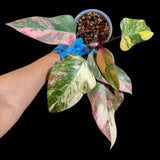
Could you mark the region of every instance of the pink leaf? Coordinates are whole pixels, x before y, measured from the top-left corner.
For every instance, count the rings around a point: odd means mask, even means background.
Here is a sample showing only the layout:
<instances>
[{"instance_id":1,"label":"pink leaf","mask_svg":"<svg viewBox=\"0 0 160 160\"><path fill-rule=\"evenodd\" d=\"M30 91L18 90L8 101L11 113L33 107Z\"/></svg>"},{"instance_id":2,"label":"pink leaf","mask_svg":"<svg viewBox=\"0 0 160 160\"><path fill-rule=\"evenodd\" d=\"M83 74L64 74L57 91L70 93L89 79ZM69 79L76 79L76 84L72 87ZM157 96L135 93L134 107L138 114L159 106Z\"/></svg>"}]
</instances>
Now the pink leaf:
<instances>
[{"instance_id":1,"label":"pink leaf","mask_svg":"<svg viewBox=\"0 0 160 160\"><path fill-rule=\"evenodd\" d=\"M122 102L124 98L123 93L119 92L115 90L113 91L111 87L109 85L105 85L101 83L97 82L95 88L88 93L88 97L91 103L93 116L99 128L102 132L109 140L111 143L111 148L112 148L116 140L117 135L117 131L114 116L115 112Z\"/></svg>"},{"instance_id":2,"label":"pink leaf","mask_svg":"<svg viewBox=\"0 0 160 160\"><path fill-rule=\"evenodd\" d=\"M129 77L120 67L116 66L116 70L118 75L120 87L120 91L126 92L132 94L132 83Z\"/></svg>"},{"instance_id":3,"label":"pink leaf","mask_svg":"<svg viewBox=\"0 0 160 160\"><path fill-rule=\"evenodd\" d=\"M24 34L30 37L45 43L53 45L62 44L72 45L76 39L76 33L75 35L76 30L76 26L75 21L73 17L68 15L62 15L64 16L52 17L54 18L37 17L33 17L21 19L13 22L7 23L7 25Z\"/></svg>"}]
</instances>

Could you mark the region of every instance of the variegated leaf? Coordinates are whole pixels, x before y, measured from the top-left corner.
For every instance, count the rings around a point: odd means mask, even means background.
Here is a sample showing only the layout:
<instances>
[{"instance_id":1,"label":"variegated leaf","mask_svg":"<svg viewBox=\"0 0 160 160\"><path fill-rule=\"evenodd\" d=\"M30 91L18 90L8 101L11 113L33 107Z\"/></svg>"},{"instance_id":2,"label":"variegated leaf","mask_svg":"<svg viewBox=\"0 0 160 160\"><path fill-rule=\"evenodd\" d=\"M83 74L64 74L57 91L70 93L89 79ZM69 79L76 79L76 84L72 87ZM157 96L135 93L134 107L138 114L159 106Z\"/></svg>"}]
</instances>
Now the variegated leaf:
<instances>
[{"instance_id":1,"label":"variegated leaf","mask_svg":"<svg viewBox=\"0 0 160 160\"><path fill-rule=\"evenodd\" d=\"M90 66L93 73L96 79L96 80L101 81L102 81L102 77L103 78L101 73L97 65L96 60L97 54L97 50L93 49L89 55L88 54L87 62L89 66ZM107 83L108 85L108 82Z\"/></svg>"},{"instance_id":2,"label":"variegated leaf","mask_svg":"<svg viewBox=\"0 0 160 160\"><path fill-rule=\"evenodd\" d=\"M47 93L48 99L48 103L49 111L52 112L60 112L65 110L71 107L77 103L85 93L89 92L92 88L93 89L96 84L96 81L92 72L86 61L80 56L78 55L69 54L58 64L54 66L50 74L48 84L48 89Z\"/></svg>"},{"instance_id":3,"label":"variegated leaf","mask_svg":"<svg viewBox=\"0 0 160 160\"><path fill-rule=\"evenodd\" d=\"M111 143L111 148L112 148L116 140L117 134L117 132L115 120L114 116L115 112L122 102L124 98L123 93L117 91L112 88L108 85L107 84L105 85L101 83L97 82L95 87L87 94L89 99L91 103L92 109L92 113L95 120L99 128L102 132L109 140Z\"/></svg>"},{"instance_id":4,"label":"variegated leaf","mask_svg":"<svg viewBox=\"0 0 160 160\"><path fill-rule=\"evenodd\" d=\"M119 82L120 86L119 90L125 92L132 94L132 83L130 78L129 77L120 67L116 66L116 70L119 78Z\"/></svg>"},{"instance_id":5,"label":"variegated leaf","mask_svg":"<svg viewBox=\"0 0 160 160\"><path fill-rule=\"evenodd\" d=\"M116 66L116 69L119 81L119 90L125 92L132 94L132 83L129 77L128 76L120 67ZM104 83L109 84L103 77L96 63L97 50L96 52L96 50L92 50L92 51L88 57L87 61L89 65L90 66L93 73L95 77L99 82L103 82Z\"/></svg>"},{"instance_id":6,"label":"variegated leaf","mask_svg":"<svg viewBox=\"0 0 160 160\"><path fill-rule=\"evenodd\" d=\"M99 128L103 133L110 141L111 143L111 147L113 146L116 140L117 132L114 116L115 112L119 106L122 102L124 98L123 93L122 93L119 91L117 91L109 85L108 85L106 81L102 76L100 72L96 63L96 59L97 51L95 50L93 50L88 57L87 61L90 66L95 77L98 81L96 82L96 86L87 94L89 99L91 103L92 109L92 113L95 120Z\"/></svg>"},{"instance_id":7,"label":"variegated leaf","mask_svg":"<svg viewBox=\"0 0 160 160\"><path fill-rule=\"evenodd\" d=\"M103 76L107 81L114 89L119 90L119 81L118 76L116 70L116 68L113 55L112 54L109 50L105 48L102 48L98 50L96 60L98 66Z\"/></svg>"},{"instance_id":8,"label":"variegated leaf","mask_svg":"<svg viewBox=\"0 0 160 160\"><path fill-rule=\"evenodd\" d=\"M123 51L127 51L128 50L136 44L150 39L153 35L153 33L149 27L147 26L145 21L140 19L133 19L129 18L125 18L121 21L120 26L122 33L122 38L120 43L120 47Z\"/></svg>"},{"instance_id":9,"label":"variegated leaf","mask_svg":"<svg viewBox=\"0 0 160 160\"><path fill-rule=\"evenodd\" d=\"M63 16L52 17L54 18L36 17L31 17L18 20L17 20L13 22L7 23L7 25L28 36L35 39L45 43L55 45L59 44L63 44L72 45L76 39L76 23L73 17L69 15L61 15Z\"/></svg>"}]
</instances>

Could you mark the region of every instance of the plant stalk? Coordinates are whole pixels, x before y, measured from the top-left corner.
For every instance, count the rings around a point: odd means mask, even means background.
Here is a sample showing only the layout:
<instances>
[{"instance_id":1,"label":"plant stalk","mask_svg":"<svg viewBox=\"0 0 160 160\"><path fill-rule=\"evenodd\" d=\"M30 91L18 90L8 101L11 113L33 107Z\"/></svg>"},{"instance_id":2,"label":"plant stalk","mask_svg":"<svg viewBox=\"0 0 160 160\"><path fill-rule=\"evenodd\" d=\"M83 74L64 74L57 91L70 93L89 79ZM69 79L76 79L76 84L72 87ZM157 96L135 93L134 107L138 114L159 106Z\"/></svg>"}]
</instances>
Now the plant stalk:
<instances>
[{"instance_id":1,"label":"plant stalk","mask_svg":"<svg viewBox=\"0 0 160 160\"><path fill-rule=\"evenodd\" d=\"M94 32L96 30L85 30L79 33L77 33L77 36L87 32Z\"/></svg>"},{"instance_id":2,"label":"plant stalk","mask_svg":"<svg viewBox=\"0 0 160 160\"><path fill-rule=\"evenodd\" d=\"M120 36L113 38L106 42L101 44L102 46L111 42L117 39L120 39L122 37Z\"/></svg>"}]
</instances>

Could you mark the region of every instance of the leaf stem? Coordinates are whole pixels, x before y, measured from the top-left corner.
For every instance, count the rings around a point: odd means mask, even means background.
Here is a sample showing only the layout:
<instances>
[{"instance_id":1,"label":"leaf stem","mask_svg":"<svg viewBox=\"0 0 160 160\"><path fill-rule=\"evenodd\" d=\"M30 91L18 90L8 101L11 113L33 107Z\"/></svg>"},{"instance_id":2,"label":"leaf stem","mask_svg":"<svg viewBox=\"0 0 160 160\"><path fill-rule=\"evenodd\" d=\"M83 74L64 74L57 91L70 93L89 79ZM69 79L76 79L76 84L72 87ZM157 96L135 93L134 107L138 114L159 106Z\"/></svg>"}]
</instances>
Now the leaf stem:
<instances>
[{"instance_id":1,"label":"leaf stem","mask_svg":"<svg viewBox=\"0 0 160 160\"><path fill-rule=\"evenodd\" d=\"M121 38L121 36L120 36L113 38L106 42L102 43L104 39L104 36L102 36L100 41L96 48L100 48L104 46L104 45L109 43L117 39Z\"/></svg>"},{"instance_id":2,"label":"leaf stem","mask_svg":"<svg viewBox=\"0 0 160 160\"><path fill-rule=\"evenodd\" d=\"M106 42L101 44L102 45L108 44L109 43L117 39L121 38L121 36L120 36L113 38Z\"/></svg>"},{"instance_id":3,"label":"leaf stem","mask_svg":"<svg viewBox=\"0 0 160 160\"><path fill-rule=\"evenodd\" d=\"M84 30L84 31L77 33L77 36L87 32L94 32L96 30Z\"/></svg>"}]
</instances>

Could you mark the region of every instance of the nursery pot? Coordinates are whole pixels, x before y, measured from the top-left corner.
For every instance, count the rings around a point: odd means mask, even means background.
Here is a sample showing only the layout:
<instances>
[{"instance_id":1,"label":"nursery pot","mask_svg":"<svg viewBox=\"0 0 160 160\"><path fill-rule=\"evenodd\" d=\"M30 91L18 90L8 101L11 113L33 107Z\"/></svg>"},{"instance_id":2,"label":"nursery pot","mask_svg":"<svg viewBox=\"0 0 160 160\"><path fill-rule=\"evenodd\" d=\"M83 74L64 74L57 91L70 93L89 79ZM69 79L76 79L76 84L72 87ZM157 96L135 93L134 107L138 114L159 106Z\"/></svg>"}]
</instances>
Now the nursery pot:
<instances>
[{"instance_id":1,"label":"nursery pot","mask_svg":"<svg viewBox=\"0 0 160 160\"><path fill-rule=\"evenodd\" d=\"M84 41L85 44L89 44L90 43L97 38L97 41L99 41L103 38L104 39L103 42L107 42L111 37L112 33L112 24L110 19L108 16L108 15L101 11L96 9L87 9L78 14L75 19L77 24L77 38L82 37Z\"/></svg>"}]
</instances>

